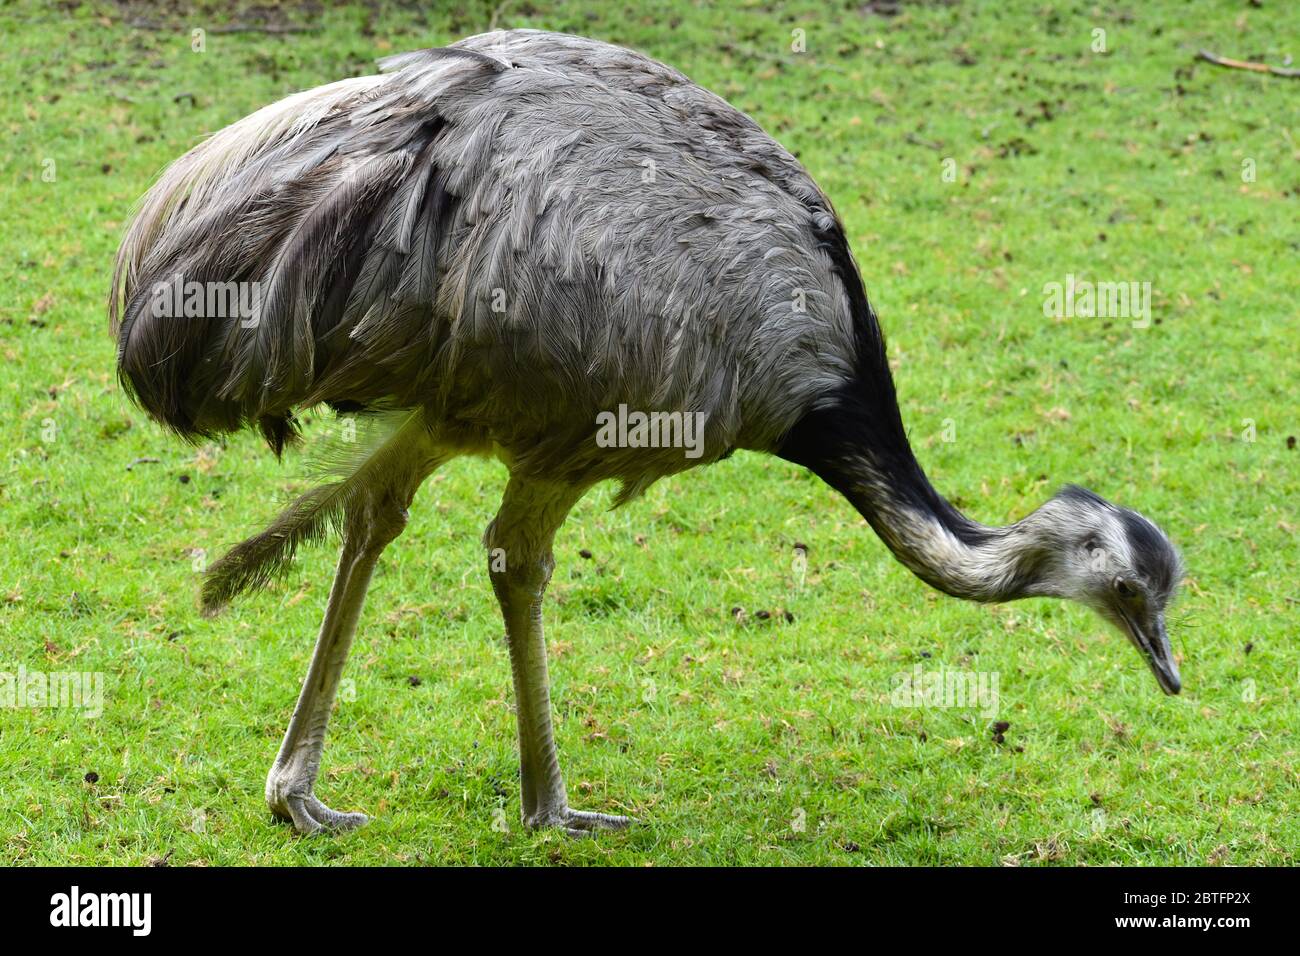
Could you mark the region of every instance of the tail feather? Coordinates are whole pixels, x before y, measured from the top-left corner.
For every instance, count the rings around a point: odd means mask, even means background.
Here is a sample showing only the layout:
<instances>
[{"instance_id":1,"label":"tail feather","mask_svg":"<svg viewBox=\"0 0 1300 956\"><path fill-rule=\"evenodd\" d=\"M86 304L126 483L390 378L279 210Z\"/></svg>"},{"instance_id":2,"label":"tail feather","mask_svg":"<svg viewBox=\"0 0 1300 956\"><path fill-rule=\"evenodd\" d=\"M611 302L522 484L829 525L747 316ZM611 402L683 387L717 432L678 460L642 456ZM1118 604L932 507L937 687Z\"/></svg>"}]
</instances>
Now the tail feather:
<instances>
[{"instance_id":1,"label":"tail feather","mask_svg":"<svg viewBox=\"0 0 1300 956\"><path fill-rule=\"evenodd\" d=\"M357 417L361 420L355 441L333 440L318 456L316 472L321 476L332 476L336 479L312 489L289 504L264 531L236 545L207 570L202 590L202 609L205 616L216 615L239 594L262 587L287 573L299 547L342 531L347 515L370 498L380 496L409 482L413 472L418 471L428 455L427 428L422 410L385 410Z\"/></svg>"}]
</instances>

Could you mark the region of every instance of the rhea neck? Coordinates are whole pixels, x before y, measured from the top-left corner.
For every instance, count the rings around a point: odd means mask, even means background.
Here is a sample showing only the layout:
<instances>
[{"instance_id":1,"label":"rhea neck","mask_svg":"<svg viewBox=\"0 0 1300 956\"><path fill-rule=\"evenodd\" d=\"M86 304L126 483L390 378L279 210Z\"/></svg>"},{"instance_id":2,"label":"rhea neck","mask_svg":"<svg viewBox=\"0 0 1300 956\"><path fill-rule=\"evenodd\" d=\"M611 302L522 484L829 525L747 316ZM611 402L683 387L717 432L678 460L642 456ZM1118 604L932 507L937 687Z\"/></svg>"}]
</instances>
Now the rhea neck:
<instances>
[{"instance_id":1,"label":"rhea neck","mask_svg":"<svg viewBox=\"0 0 1300 956\"><path fill-rule=\"evenodd\" d=\"M851 389L825 407L811 410L790 432L776 454L810 469L851 501L900 562L928 584L952 596L978 601L999 602L1055 593L1043 572L1051 537L1035 514L1009 527L989 527L967 518L932 487L909 447L886 370L884 382L871 389Z\"/></svg>"},{"instance_id":2,"label":"rhea neck","mask_svg":"<svg viewBox=\"0 0 1300 956\"><path fill-rule=\"evenodd\" d=\"M775 453L812 470L848 498L900 561L928 584L956 597L993 602L1066 592L1052 582L1050 566L1056 529L1044 508L1007 528L988 527L966 518L932 487L913 454L902 423L880 327L867 297L842 228L837 223L818 232L819 246L842 285L853 332L852 374L836 388L821 396L788 433Z\"/></svg>"}]
</instances>

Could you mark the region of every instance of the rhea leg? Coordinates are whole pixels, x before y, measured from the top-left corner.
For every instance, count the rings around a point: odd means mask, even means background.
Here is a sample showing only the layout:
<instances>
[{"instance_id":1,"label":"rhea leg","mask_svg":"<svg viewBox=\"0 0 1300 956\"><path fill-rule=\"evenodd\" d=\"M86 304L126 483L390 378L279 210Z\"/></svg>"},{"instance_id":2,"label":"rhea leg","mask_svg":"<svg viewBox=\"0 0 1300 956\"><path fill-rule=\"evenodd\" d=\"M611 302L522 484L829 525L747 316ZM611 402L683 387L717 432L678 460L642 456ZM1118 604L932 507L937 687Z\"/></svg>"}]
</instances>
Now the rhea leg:
<instances>
[{"instance_id":1,"label":"rhea leg","mask_svg":"<svg viewBox=\"0 0 1300 956\"><path fill-rule=\"evenodd\" d=\"M484 535L489 552L489 573L506 625L516 699L520 755L522 817L528 827L562 826L572 835L586 835L593 829L626 827L630 821L627 817L573 810L569 807L553 735L546 648L542 622L542 602L554 565L552 539L571 508L586 489L563 484L510 477L499 512Z\"/></svg>"},{"instance_id":2,"label":"rhea leg","mask_svg":"<svg viewBox=\"0 0 1300 956\"><path fill-rule=\"evenodd\" d=\"M321 759L326 730L342 671L355 631L375 564L381 552L404 528L410 493L398 500L387 492L361 504L348 513L340 558L313 656L290 723L276 759L268 774L265 793L269 806L276 815L292 821L296 829L304 834L353 828L368 822L365 814L335 812L313 795Z\"/></svg>"}]
</instances>

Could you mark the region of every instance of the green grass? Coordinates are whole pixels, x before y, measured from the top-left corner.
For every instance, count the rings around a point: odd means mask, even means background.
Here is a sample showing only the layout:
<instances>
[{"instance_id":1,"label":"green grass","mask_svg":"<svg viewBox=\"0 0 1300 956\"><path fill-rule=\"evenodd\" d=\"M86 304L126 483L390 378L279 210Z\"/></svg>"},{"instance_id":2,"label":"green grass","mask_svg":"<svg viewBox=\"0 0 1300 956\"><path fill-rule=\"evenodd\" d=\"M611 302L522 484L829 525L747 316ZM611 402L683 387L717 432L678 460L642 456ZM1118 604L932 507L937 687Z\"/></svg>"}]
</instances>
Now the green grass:
<instances>
[{"instance_id":1,"label":"green grass","mask_svg":"<svg viewBox=\"0 0 1300 956\"><path fill-rule=\"evenodd\" d=\"M1193 62L1197 48L1280 63L1300 35L1300 12L1284 3L907 3L895 18L859 12L870 4L645 2L633 5L519 2L438 12L356 7L287 15L315 32L208 34L206 53L191 53L189 28L239 21L239 13L17 3L0 6L0 289L0 535L0 670L103 672L106 706L95 720L68 709L0 709L0 862L27 864L753 864L1293 864L1299 839L1296 616L1300 484L1296 388L1300 84ZM1135 652L1081 608L1043 601L988 608L945 599L906 574L845 502L794 466L750 453L664 482L616 513L607 487L582 502L559 536L549 622L560 750L575 806L634 814L642 824L589 842L521 831L510 671L479 541L504 481L500 465L465 458L445 468L418 494L409 531L384 557L346 676L355 683L335 713L318 793L338 808L371 812L372 825L345 837L303 839L270 818L260 792L307 662L333 565L329 548L307 552L288 581L210 621L197 616L196 549L211 555L257 529L298 476L297 459L279 466L251 434L197 450L178 444L127 404L115 381L104 304L113 253L128 211L159 169L202 136L291 91L371 70L375 57L480 32L495 23L578 32L636 47L680 68L749 113L798 155L838 206L890 342L906 423L934 483L979 519L1000 523L1023 514L1068 480L1153 515L1183 547L1191 575L1173 617L1186 691L1165 699ZM919 662L998 674L1005 745L975 710L891 707L892 677ZM1152 282L1154 323L1043 317L1042 287L1066 277ZM794 541L810 546L806 576L794 567ZM806 30L807 53L791 53L791 30ZM1091 52L1094 28L1104 28L1108 53ZM132 29L135 15L176 29Z\"/></svg>"}]
</instances>

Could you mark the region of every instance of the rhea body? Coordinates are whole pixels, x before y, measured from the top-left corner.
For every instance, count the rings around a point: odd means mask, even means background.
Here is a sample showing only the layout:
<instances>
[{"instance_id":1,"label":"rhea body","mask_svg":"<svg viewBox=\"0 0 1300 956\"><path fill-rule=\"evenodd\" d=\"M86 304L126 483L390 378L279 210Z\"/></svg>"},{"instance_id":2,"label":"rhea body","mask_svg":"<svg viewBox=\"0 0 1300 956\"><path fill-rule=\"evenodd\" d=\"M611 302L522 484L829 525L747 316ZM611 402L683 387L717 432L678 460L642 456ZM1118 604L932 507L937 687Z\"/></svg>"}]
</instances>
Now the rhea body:
<instances>
[{"instance_id":1,"label":"rhea body","mask_svg":"<svg viewBox=\"0 0 1300 956\"><path fill-rule=\"evenodd\" d=\"M324 403L367 422L363 440L339 449L331 477L211 568L203 596L210 611L283 568L299 544L335 526L344 534L341 557L307 680L266 786L269 806L304 832L352 827L365 817L331 810L313 794L329 712L375 561L402 529L412 496L431 471L460 454L495 454L510 470L500 509L485 533L490 578L505 620L518 709L523 817L527 823L583 833L627 820L570 808L554 747L541 607L553 566L552 539L574 503L600 480L621 481L620 505L665 476L745 449L778 455L812 470L851 501L900 561L932 587L978 602L1054 595L1092 605L1130 637L1168 693L1180 689L1162 615L1180 574L1177 552L1151 521L1073 487L1009 528L985 527L962 515L932 488L912 453L898 408L881 332L832 206L799 163L752 120L674 70L633 52L592 40L537 31L504 31L389 59L380 75L350 79L292 96L225 128L175 162L145 197L119 251L112 301L122 381L153 418L192 440L255 425L278 453L294 436L294 411ZM618 407L699 415L704 436L690 457L677 448L609 447L595 440L599 416ZM180 279L189 284L257 283L253 314L174 315L157 291Z\"/></svg>"}]
</instances>

